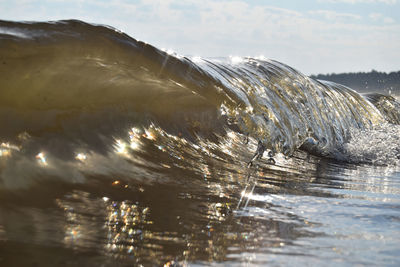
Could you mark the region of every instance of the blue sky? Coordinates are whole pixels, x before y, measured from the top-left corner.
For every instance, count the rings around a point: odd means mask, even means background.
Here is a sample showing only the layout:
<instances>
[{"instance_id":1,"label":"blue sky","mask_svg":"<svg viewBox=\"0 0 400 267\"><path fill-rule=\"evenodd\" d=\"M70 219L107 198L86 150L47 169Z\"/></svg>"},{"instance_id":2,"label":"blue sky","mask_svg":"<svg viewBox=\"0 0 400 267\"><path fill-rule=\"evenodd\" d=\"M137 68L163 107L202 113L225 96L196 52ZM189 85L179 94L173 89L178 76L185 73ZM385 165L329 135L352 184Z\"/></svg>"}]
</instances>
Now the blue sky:
<instances>
[{"instance_id":1,"label":"blue sky","mask_svg":"<svg viewBox=\"0 0 400 267\"><path fill-rule=\"evenodd\" d=\"M239 0L233 1L221 0L87 0L0 0L0 20L31 20L40 21L66 19L80 19L88 22L106 24L122 30L134 38L147 42L159 48L170 49L182 55L210 57L223 56L262 56L283 62L306 74L358 71L367 71L374 69L381 71L400 71L400 0L313 0L305 1Z\"/></svg>"}]
</instances>

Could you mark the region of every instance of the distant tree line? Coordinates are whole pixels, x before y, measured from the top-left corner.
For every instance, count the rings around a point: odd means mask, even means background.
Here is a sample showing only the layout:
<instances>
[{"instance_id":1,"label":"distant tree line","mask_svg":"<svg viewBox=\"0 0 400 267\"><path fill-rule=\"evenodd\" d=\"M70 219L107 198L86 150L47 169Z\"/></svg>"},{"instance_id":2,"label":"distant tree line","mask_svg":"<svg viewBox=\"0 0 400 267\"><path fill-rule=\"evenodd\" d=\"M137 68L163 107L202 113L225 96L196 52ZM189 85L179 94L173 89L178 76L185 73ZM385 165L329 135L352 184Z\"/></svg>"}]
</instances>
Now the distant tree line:
<instances>
[{"instance_id":1,"label":"distant tree line","mask_svg":"<svg viewBox=\"0 0 400 267\"><path fill-rule=\"evenodd\" d=\"M311 78L321 80L325 80L330 81L344 85L349 87L357 91L362 92L379 92L387 94L400 94L400 71L388 73L373 70L370 72L346 73L336 74L325 74L312 75Z\"/></svg>"}]
</instances>

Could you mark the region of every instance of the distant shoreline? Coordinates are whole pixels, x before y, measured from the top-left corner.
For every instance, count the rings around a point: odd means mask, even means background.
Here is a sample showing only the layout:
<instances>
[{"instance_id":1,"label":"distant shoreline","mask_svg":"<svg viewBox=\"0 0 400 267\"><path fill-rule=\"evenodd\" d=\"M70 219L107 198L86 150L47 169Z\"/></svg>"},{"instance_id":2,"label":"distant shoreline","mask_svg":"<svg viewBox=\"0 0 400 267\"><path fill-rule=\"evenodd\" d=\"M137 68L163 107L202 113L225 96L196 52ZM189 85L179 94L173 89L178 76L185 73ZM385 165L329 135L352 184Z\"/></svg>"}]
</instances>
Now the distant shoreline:
<instances>
[{"instance_id":1,"label":"distant shoreline","mask_svg":"<svg viewBox=\"0 0 400 267\"><path fill-rule=\"evenodd\" d=\"M314 79L331 81L337 83L342 84L360 92L377 92L389 94L400 94L400 71L387 73L385 72L379 72L375 70L370 71L372 72L367 72L330 74L325 74L311 75L310 77Z\"/></svg>"}]
</instances>

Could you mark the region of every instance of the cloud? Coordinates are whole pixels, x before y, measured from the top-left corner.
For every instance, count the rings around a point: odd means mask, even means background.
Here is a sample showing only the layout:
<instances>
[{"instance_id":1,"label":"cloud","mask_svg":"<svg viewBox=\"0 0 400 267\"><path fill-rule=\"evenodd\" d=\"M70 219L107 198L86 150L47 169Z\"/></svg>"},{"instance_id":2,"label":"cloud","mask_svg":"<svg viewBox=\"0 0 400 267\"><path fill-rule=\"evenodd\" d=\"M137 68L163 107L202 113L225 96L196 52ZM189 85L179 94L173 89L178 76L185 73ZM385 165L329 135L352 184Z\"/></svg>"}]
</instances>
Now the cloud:
<instances>
[{"instance_id":1,"label":"cloud","mask_svg":"<svg viewBox=\"0 0 400 267\"><path fill-rule=\"evenodd\" d=\"M382 22L386 24L390 24L395 23L395 20L393 18L382 15L384 14L378 13L373 13L369 14L369 17L372 21L377 22Z\"/></svg>"},{"instance_id":2,"label":"cloud","mask_svg":"<svg viewBox=\"0 0 400 267\"><path fill-rule=\"evenodd\" d=\"M390 24L395 22L395 20L393 18L389 17L385 17L383 20L384 23Z\"/></svg>"},{"instance_id":3,"label":"cloud","mask_svg":"<svg viewBox=\"0 0 400 267\"><path fill-rule=\"evenodd\" d=\"M379 3L393 5L397 3L397 0L318 0L318 2L325 3L339 3L358 4L364 4L375 3Z\"/></svg>"},{"instance_id":4,"label":"cloud","mask_svg":"<svg viewBox=\"0 0 400 267\"><path fill-rule=\"evenodd\" d=\"M371 13L370 15L369 13L369 18L373 20L373 21L377 21L383 17L384 16L380 13Z\"/></svg>"},{"instance_id":5,"label":"cloud","mask_svg":"<svg viewBox=\"0 0 400 267\"><path fill-rule=\"evenodd\" d=\"M361 19L361 16L355 14L347 13L339 13L334 11L328 10L317 10L315 11L309 11L309 14L314 15L319 15L329 20L348 19L358 20Z\"/></svg>"}]
</instances>

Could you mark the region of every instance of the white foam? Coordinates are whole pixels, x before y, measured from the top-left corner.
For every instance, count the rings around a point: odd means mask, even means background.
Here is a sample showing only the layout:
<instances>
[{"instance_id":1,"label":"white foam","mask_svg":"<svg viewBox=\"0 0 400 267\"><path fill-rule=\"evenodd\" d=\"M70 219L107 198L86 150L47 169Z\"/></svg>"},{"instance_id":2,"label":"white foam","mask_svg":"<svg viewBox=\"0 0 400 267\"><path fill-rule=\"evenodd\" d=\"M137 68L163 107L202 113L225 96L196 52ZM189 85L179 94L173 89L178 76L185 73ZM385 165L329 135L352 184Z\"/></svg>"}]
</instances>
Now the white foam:
<instances>
[{"instance_id":1,"label":"white foam","mask_svg":"<svg viewBox=\"0 0 400 267\"><path fill-rule=\"evenodd\" d=\"M343 155L346 160L357 163L371 163L375 165L400 165L400 125L395 125L386 123L369 130L352 129L350 132L351 137L349 142L344 144L343 149Z\"/></svg>"}]
</instances>

